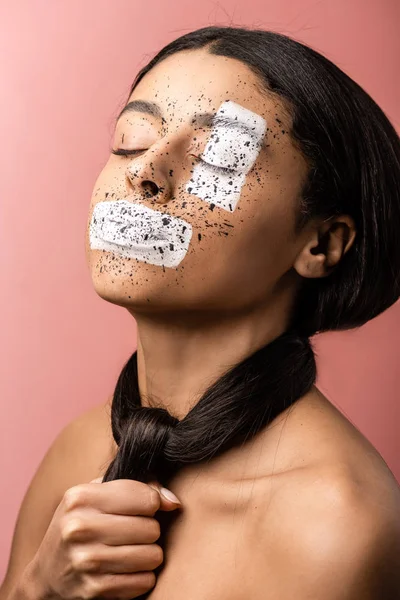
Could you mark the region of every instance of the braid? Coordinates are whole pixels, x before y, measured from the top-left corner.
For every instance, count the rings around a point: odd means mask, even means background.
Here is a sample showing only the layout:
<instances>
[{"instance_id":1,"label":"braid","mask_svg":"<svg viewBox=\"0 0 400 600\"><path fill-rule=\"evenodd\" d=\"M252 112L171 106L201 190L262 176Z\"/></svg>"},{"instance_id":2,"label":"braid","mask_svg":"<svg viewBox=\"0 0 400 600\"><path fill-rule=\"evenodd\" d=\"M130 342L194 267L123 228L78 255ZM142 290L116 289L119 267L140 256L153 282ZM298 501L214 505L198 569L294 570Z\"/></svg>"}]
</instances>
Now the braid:
<instances>
[{"instance_id":1,"label":"braid","mask_svg":"<svg viewBox=\"0 0 400 600\"><path fill-rule=\"evenodd\" d=\"M122 370L117 382L112 403L111 420L113 436L118 446L118 452L105 473L103 481L125 478L145 482L155 479L167 487L169 481L184 465L198 463L208 460L243 442L251 439L283 411L309 391L316 379L316 366L314 354L309 338L294 331L287 331L230 369L208 388L198 402L181 421L162 408L142 406L138 386L137 353L133 353Z\"/></svg>"}]
</instances>

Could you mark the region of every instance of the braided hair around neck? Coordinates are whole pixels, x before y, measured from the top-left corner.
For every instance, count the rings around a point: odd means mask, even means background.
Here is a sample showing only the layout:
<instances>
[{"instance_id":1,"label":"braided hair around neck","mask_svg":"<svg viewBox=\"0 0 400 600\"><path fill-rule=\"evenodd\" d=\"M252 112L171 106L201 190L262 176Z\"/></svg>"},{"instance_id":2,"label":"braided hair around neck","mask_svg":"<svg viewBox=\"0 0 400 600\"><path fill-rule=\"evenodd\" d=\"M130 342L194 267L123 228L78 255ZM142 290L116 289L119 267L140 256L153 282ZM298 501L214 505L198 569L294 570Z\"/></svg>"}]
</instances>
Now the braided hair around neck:
<instances>
[{"instance_id":1,"label":"braided hair around neck","mask_svg":"<svg viewBox=\"0 0 400 600\"><path fill-rule=\"evenodd\" d=\"M230 369L208 388L186 416L180 420L163 408L142 405L138 385L137 352L133 353L122 370L117 382L112 403L111 417L112 433L119 450L104 475L103 482L118 479L130 479L145 482L156 480L165 485L183 466L208 461L229 449L251 439L281 413L309 391L316 379L316 362L309 338L294 331L287 331Z\"/></svg>"}]
</instances>

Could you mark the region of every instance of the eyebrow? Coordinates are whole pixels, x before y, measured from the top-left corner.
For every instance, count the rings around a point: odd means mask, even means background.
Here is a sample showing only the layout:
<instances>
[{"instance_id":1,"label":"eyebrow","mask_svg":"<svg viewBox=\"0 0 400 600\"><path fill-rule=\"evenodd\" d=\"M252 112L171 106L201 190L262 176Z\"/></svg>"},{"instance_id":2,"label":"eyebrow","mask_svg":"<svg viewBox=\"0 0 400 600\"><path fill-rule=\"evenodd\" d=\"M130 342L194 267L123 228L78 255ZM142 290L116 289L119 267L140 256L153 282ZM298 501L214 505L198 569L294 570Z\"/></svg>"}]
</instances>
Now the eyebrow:
<instances>
[{"instance_id":1,"label":"eyebrow","mask_svg":"<svg viewBox=\"0 0 400 600\"><path fill-rule=\"evenodd\" d=\"M138 112L145 113L160 119L163 117L162 112L158 104L149 101L139 100L133 100L126 105L119 114L116 120L117 122L123 114L130 112Z\"/></svg>"},{"instance_id":2,"label":"eyebrow","mask_svg":"<svg viewBox=\"0 0 400 600\"><path fill-rule=\"evenodd\" d=\"M254 135L254 130L246 124L234 118L209 112L204 112L202 113L195 113L190 120L190 124L200 127L211 128L216 125L223 126L230 129L236 129ZM133 100L126 105L119 114L116 120L116 122L120 119L123 114L131 112L138 112L148 114L156 118L165 120L160 107L157 103L151 101L139 100ZM266 143L266 135L261 143L263 147Z\"/></svg>"}]
</instances>

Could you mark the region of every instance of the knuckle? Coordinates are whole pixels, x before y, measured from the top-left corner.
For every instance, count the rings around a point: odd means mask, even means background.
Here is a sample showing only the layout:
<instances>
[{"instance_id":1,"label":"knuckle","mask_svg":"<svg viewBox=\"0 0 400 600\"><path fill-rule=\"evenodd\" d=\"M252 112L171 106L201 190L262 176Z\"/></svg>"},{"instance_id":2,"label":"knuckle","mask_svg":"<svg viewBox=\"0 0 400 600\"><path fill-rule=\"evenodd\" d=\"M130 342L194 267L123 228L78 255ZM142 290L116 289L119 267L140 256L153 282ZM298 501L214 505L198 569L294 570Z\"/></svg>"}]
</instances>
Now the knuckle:
<instances>
[{"instance_id":1,"label":"knuckle","mask_svg":"<svg viewBox=\"0 0 400 600\"><path fill-rule=\"evenodd\" d=\"M79 541L83 536L86 530L86 526L83 519L77 516L69 519L65 519L61 527L61 537L64 542L68 542Z\"/></svg>"},{"instance_id":2,"label":"knuckle","mask_svg":"<svg viewBox=\"0 0 400 600\"><path fill-rule=\"evenodd\" d=\"M160 523L155 519L153 519L150 524L149 527L149 534L152 540L155 541L159 538L161 534L161 530Z\"/></svg>"},{"instance_id":3,"label":"knuckle","mask_svg":"<svg viewBox=\"0 0 400 600\"><path fill-rule=\"evenodd\" d=\"M154 572L152 571L148 571L150 572L143 573L141 574L140 579L141 586L145 592L151 589L155 586L156 582L156 576Z\"/></svg>"},{"instance_id":4,"label":"knuckle","mask_svg":"<svg viewBox=\"0 0 400 600\"><path fill-rule=\"evenodd\" d=\"M152 558L157 567L158 566L163 562L164 558L164 554L162 549L159 545L155 544L152 547Z\"/></svg>"},{"instance_id":5,"label":"knuckle","mask_svg":"<svg viewBox=\"0 0 400 600\"><path fill-rule=\"evenodd\" d=\"M82 596L83 600L93 600L102 595L104 591L104 587L100 583L100 582L93 578L88 577L85 582L85 584Z\"/></svg>"},{"instance_id":6,"label":"knuckle","mask_svg":"<svg viewBox=\"0 0 400 600\"><path fill-rule=\"evenodd\" d=\"M71 563L75 571L80 572L88 572L93 571L97 569L99 565L99 560L87 549L80 549L74 551L71 557Z\"/></svg>"},{"instance_id":7,"label":"knuckle","mask_svg":"<svg viewBox=\"0 0 400 600\"><path fill-rule=\"evenodd\" d=\"M149 511L154 512L155 512L159 509L160 505L160 497L158 492L152 488L149 488L147 492L147 496L145 500L146 507Z\"/></svg>"},{"instance_id":8,"label":"knuckle","mask_svg":"<svg viewBox=\"0 0 400 600\"><path fill-rule=\"evenodd\" d=\"M63 497L64 507L65 505L66 510L71 510L79 506L84 502L85 496L85 489L82 485L78 485L73 487L66 490Z\"/></svg>"}]
</instances>

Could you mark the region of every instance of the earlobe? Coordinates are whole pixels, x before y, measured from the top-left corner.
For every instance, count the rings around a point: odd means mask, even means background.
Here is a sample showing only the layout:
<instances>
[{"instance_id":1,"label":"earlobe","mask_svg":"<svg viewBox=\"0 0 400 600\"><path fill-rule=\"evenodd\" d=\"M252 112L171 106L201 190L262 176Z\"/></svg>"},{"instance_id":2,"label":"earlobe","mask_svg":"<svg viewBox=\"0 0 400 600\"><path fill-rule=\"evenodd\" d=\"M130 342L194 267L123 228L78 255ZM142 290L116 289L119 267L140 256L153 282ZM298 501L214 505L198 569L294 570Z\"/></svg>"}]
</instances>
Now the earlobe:
<instances>
[{"instance_id":1,"label":"earlobe","mask_svg":"<svg viewBox=\"0 0 400 600\"><path fill-rule=\"evenodd\" d=\"M330 269L327 273L326 259L327 257L322 253L315 255L311 254L309 249L304 249L297 258L293 266L299 275L306 278L318 278L326 276L330 274Z\"/></svg>"},{"instance_id":2,"label":"earlobe","mask_svg":"<svg viewBox=\"0 0 400 600\"><path fill-rule=\"evenodd\" d=\"M318 278L326 275L326 258L324 243L321 244L321 233L318 229L314 229L311 236L307 241L296 258L293 266L299 275L306 278Z\"/></svg>"}]
</instances>

